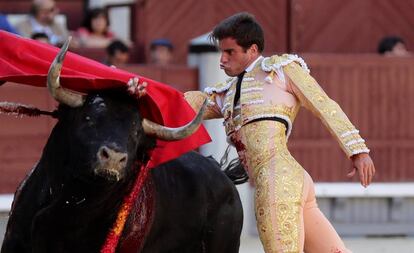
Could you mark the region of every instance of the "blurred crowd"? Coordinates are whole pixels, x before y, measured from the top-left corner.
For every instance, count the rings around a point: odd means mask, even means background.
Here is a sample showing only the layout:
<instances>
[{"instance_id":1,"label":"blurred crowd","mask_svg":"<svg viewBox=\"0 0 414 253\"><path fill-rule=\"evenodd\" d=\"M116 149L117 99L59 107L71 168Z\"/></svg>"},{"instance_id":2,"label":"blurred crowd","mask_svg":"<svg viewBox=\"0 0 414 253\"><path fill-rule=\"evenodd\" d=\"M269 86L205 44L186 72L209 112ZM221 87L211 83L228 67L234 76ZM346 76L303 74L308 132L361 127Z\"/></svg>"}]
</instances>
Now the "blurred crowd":
<instances>
[{"instance_id":1,"label":"blurred crowd","mask_svg":"<svg viewBox=\"0 0 414 253\"><path fill-rule=\"evenodd\" d=\"M70 48L75 50L79 48L96 48L104 49L106 53L106 57L101 61L107 65L120 66L134 60L130 56L130 49L133 43L121 39L110 29L110 22L107 10L103 8L94 8L87 10L81 26L73 31L69 31L64 22L60 22L57 18L59 10L54 0L33 0L28 15L13 26L8 20L7 16L0 13L0 30L5 30L29 38L54 45L59 47L70 35L72 38ZM148 63L156 65L160 65L164 66L172 64L173 60L173 44L167 39L163 38L154 40L150 46L150 51Z\"/></svg>"},{"instance_id":2,"label":"blurred crowd","mask_svg":"<svg viewBox=\"0 0 414 253\"><path fill-rule=\"evenodd\" d=\"M70 49L95 48L101 49L107 54L101 61L107 65L120 66L127 63L137 61L131 57L131 48L134 43L120 39L115 32L111 31L110 25L110 21L107 10L103 8L95 8L87 10L83 20L82 25L73 31L69 31L66 26L66 22L59 21L57 17L59 13L55 0L33 0L30 9L25 17L13 26L10 24L6 15L0 13L0 30L5 30L29 38L54 45L59 46L70 36L72 36ZM173 64L174 60L173 55L174 51L174 47L170 40L166 38L159 38L152 41L149 46L149 53L147 59L148 64L160 66L167 66ZM403 39L397 36L386 36L378 42L377 50L378 54L385 56L399 56L397 57L412 55L407 49Z\"/></svg>"}]
</instances>

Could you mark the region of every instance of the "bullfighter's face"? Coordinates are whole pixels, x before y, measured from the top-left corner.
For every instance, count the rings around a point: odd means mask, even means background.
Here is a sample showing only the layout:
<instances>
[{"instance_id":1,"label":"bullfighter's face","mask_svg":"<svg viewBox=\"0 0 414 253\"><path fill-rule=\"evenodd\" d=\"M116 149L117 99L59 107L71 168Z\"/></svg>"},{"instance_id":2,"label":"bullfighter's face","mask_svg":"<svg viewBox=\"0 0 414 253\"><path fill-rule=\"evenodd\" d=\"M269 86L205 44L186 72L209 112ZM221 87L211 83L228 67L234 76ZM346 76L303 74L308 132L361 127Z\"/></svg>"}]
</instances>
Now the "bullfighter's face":
<instances>
[{"instance_id":1,"label":"bullfighter's face","mask_svg":"<svg viewBox=\"0 0 414 253\"><path fill-rule=\"evenodd\" d=\"M237 44L237 41L233 38L229 37L223 39L219 41L219 48L221 52L220 64L220 68L223 69L228 76L237 76L247 68L258 56L257 47L254 43L250 48L246 49Z\"/></svg>"}]
</instances>

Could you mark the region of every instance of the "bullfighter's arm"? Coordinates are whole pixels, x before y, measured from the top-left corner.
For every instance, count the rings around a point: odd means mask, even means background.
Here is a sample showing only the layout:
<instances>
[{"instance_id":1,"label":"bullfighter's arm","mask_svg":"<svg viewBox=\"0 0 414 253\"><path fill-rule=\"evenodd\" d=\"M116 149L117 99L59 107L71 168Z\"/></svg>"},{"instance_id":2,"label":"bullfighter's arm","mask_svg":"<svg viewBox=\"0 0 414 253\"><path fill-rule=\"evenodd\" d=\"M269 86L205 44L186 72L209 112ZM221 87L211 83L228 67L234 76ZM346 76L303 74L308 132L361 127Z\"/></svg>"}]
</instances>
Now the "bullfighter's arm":
<instances>
[{"instance_id":1,"label":"bullfighter's arm","mask_svg":"<svg viewBox=\"0 0 414 253\"><path fill-rule=\"evenodd\" d=\"M327 95L312 76L308 72L295 62L292 62L283 68L284 72L288 77L289 81L289 88L294 95L298 98L302 105L308 109L321 120L338 142L348 157L361 153L369 153L369 150L365 144L365 142L359 134L359 132L351 122L337 103L331 99Z\"/></svg>"},{"instance_id":2,"label":"bullfighter's arm","mask_svg":"<svg viewBox=\"0 0 414 253\"><path fill-rule=\"evenodd\" d=\"M217 104L216 97L216 93L210 94L205 93L200 91L189 91L184 93L184 98L197 113L202 106L206 98L208 99L208 103L204 113L203 118L205 120L223 117L220 109ZM138 83L138 78L134 77L136 78L131 78L128 82L128 91L132 94L136 95L139 97L145 96L146 92L147 82L142 83Z\"/></svg>"},{"instance_id":3,"label":"bullfighter's arm","mask_svg":"<svg viewBox=\"0 0 414 253\"><path fill-rule=\"evenodd\" d=\"M282 68L288 77L290 90L300 100L301 104L310 110L314 115L318 116L338 142L343 150L352 161L353 167L350 173L348 173L348 177L352 177L358 173L362 185L366 187L370 184L375 173L375 166L369 154L369 150L365 144L358 131L345 114L336 102L329 98L313 77L304 69L295 62L293 62Z\"/></svg>"},{"instance_id":4,"label":"bullfighter's arm","mask_svg":"<svg viewBox=\"0 0 414 253\"><path fill-rule=\"evenodd\" d=\"M217 103L217 94L215 93L209 95L206 93L199 91L189 91L184 93L184 96L186 100L191 106L195 111L199 111L203 103L206 98L208 99L208 104L205 112L203 116L204 121L205 120L218 118L222 118L223 116L219 107Z\"/></svg>"}]
</instances>

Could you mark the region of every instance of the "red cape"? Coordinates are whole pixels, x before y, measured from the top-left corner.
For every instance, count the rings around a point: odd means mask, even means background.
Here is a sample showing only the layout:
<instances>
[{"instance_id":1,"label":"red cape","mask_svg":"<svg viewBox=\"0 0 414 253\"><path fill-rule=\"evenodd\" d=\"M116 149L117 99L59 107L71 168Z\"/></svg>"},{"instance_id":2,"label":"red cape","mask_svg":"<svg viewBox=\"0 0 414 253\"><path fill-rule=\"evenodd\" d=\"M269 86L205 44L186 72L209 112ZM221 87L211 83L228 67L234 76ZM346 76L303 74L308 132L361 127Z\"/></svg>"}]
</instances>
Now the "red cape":
<instances>
[{"instance_id":1,"label":"red cape","mask_svg":"<svg viewBox=\"0 0 414 253\"><path fill-rule=\"evenodd\" d=\"M61 85L68 89L87 93L88 91L126 86L129 79L133 77L139 77L139 83L148 82L147 95L141 98L144 102L139 106L142 116L160 124L171 127L177 127L188 123L195 116L195 112L184 99L182 93L166 85L141 76L117 69L112 68L97 62L72 53L68 52L65 58L60 78ZM45 87L48 68L60 49L49 45L21 37L4 31L0 31L0 81L7 81L37 86ZM153 167L172 159L176 158L182 154L209 142L210 136L202 125L195 134L182 140L169 142L157 141L157 146L152 155L150 166Z\"/></svg>"}]
</instances>

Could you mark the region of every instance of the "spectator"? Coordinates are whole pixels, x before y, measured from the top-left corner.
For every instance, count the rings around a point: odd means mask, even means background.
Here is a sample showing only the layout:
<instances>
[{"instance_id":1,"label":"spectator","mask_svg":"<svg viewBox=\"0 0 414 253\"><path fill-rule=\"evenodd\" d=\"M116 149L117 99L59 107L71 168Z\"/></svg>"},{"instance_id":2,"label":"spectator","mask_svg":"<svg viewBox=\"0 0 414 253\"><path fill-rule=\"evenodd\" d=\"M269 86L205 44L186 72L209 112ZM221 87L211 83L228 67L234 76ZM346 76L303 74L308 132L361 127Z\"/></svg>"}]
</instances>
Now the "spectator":
<instances>
[{"instance_id":1,"label":"spectator","mask_svg":"<svg viewBox=\"0 0 414 253\"><path fill-rule=\"evenodd\" d=\"M48 36L46 35L48 34L42 33L34 33L33 35L32 33L31 39L35 40L48 44L50 44L50 41Z\"/></svg>"},{"instance_id":2,"label":"spectator","mask_svg":"<svg viewBox=\"0 0 414 253\"><path fill-rule=\"evenodd\" d=\"M127 63L129 59L129 49L122 41L118 40L113 40L106 49L107 53L107 58L105 62L104 63L109 66L115 66L117 67L123 65Z\"/></svg>"},{"instance_id":3,"label":"spectator","mask_svg":"<svg viewBox=\"0 0 414 253\"><path fill-rule=\"evenodd\" d=\"M6 15L4 15L0 13L0 30L3 30L11 33L18 34L18 33L15 28L11 25L7 19Z\"/></svg>"},{"instance_id":4,"label":"spectator","mask_svg":"<svg viewBox=\"0 0 414 253\"><path fill-rule=\"evenodd\" d=\"M385 56L407 56L410 54L409 53L406 47L405 43L402 38L395 36L387 36L382 39L379 43L378 48L378 53Z\"/></svg>"},{"instance_id":5,"label":"spectator","mask_svg":"<svg viewBox=\"0 0 414 253\"><path fill-rule=\"evenodd\" d=\"M82 27L78 29L77 34L79 41L80 47L87 47L104 48L108 46L114 37L114 35L109 29L109 19L107 13L104 9L99 8L95 8L90 10L86 16Z\"/></svg>"},{"instance_id":6,"label":"spectator","mask_svg":"<svg viewBox=\"0 0 414 253\"><path fill-rule=\"evenodd\" d=\"M169 65L172 63L173 57L173 46L171 42L167 39L156 39L151 42L150 49L150 63L153 64L163 66Z\"/></svg>"},{"instance_id":7,"label":"spectator","mask_svg":"<svg viewBox=\"0 0 414 253\"><path fill-rule=\"evenodd\" d=\"M60 24L56 22L55 18L58 13L58 8L57 8L54 0L33 0L31 9L29 17L17 25L17 29L22 36L27 37L31 37L32 34L37 33L45 33L48 37L51 44L55 45L59 45L63 43L66 39L68 35L67 28Z\"/></svg>"}]
</instances>

